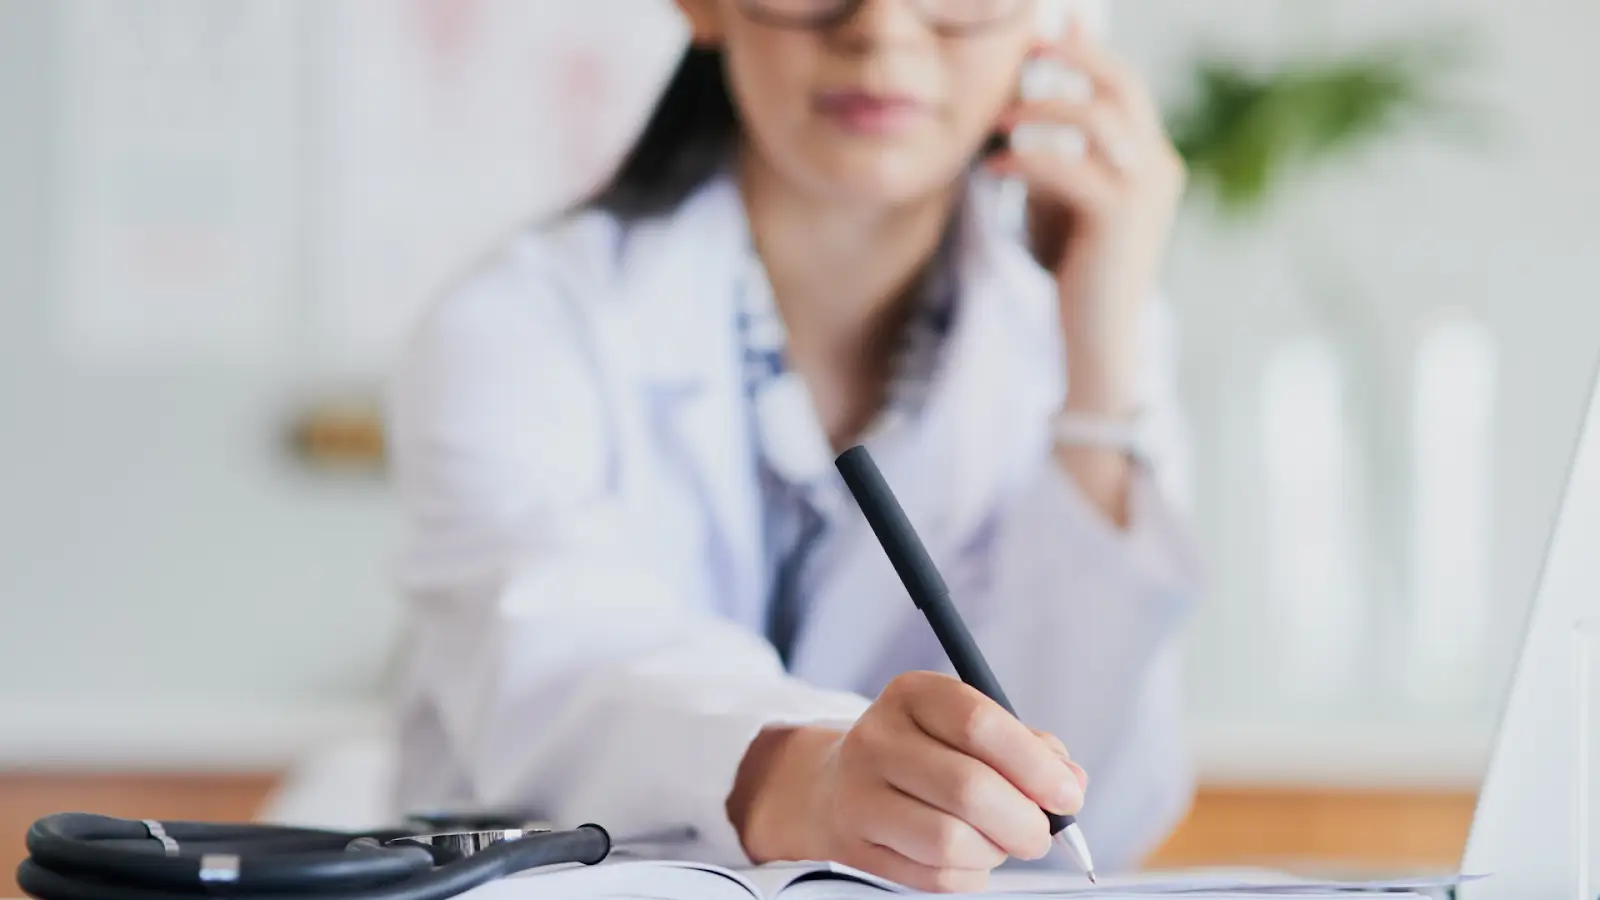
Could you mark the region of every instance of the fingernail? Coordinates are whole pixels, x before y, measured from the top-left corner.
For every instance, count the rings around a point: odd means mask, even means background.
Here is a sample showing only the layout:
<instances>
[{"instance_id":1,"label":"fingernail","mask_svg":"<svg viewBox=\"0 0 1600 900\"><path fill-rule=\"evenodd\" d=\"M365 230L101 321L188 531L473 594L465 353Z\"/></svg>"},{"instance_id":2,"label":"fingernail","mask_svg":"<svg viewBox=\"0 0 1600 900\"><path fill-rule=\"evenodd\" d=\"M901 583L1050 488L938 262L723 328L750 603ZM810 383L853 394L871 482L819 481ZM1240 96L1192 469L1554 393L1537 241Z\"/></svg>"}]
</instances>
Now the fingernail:
<instances>
[{"instance_id":1,"label":"fingernail","mask_svg":"<svg viewBox=\"0 0 1600 900\"><path fill-rule=\"evenodd\" d=\"M1066 814L1070 811L1081 806L1083 789L1075 775L1061 783L1056 792L1056 796L1050 811L1059 814Z\"/></svg>"},{"instance_id":2,"label":"fingernail","mask_svg":"<svg viewBox=\"0 0 1600 900\"><path fill-rule=\"evenodd\" d=\"M1010 147L1016 151L1026 153L1045 150L1048 145L1048 132L1044 126L1029 123L1019 125L1012 130L1010 136Z\"/></svg>"},{"instance_id":3,"label":"fingernail","mask_svg":"<svg viewBox=\"0 0 1600 900\"><path fill-rule=\"evenodd\" d=\"M1084 158L1088 152L1088 139L1082 130L1070 126L1060 128L1052 134L1051 150L1063 160L1069 162L1075 162Z\"/></svg>"},{"instance_id":4,"label":"fingernail","mask_svg":"<svg viewBox=\"0 0 1600 900\"><path fill-rule=\"evenodd\" d=\"M1075 762L1067 759L1066 763L1073 773L1081 790L1086 790L1089 779L1085 770Z\"/></svg>"},{"instance_id":5,"label":"fingernail","mask_svg":"<svg viewBox=\"0 0 1600 900\"><path fill-rule=\"evenodd\" d=\"M1119 140L1113 139L1102 139L1101 145L1109 162L1120 172L1127 172L1134 168L1133 153L1126 144Z\"/></svg>"}]
</instances>

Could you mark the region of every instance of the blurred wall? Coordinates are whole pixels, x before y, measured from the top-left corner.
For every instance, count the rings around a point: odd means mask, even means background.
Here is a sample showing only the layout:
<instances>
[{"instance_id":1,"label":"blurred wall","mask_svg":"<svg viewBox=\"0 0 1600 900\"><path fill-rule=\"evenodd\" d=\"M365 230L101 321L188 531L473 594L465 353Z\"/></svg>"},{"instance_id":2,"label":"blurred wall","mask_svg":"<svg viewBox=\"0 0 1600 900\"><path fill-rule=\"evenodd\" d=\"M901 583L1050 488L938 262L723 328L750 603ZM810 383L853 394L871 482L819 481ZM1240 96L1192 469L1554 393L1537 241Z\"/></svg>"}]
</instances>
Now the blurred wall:
<instances>
[{"instance_id":1,"label":"blurred wall","mask_svg":"<svg viewBox=\"0 0 1600 900\"><path fill-rule=\"evenodd\" d=\"M1375 40L1465 26L1482 59L1455 87L1493 112L1485 144L1453 143L1421 131L1335 166L1330 175L1296 187L1262 225L1230 230L1193 205L1181 229L1168 279L1179 305L1187 357L1183 378L1200 452L1198 517L1213 576L1213 597L1195 633L1194 705L1202 721L1249 726L1275 720L1287 731L1298 721L1383 723L1482 745L1494 723L1600 349L1600 279L1592 260L1600 239L1600 183L1592 164L1600 155L1600 123L1589 95L1600 73L1589 38L1600 26L1600 6L1566 0L1508 4L1487 0L1353 0L1320 4L1259 0L1126 0L1118 5L1117 40L1174 100L1186 92L1184 60L1200 48L1226 48L1259 63L1355 48ZM1258 558L1271 540L1264 520L1261 374L1272 351L1305 336L1329 336L1346 367L1346 400L1369 471L1367 574L1348 613L1362 622L1346 671L1312 686L1282 675L1312 648L1260 629L1293 614L1297 598L1273 594ZM1476 448L1454 447L1434 459L1413 457L1412 403L1418 347L1441 322L1482 325L1494 351L1488 578L1489 619L1482 640L1431 673L1432 683L1411 688L1416 662L1438 650L1415 625L1414 556L1414 492L1418 470ZM1329 628L1309 639L1334 640ZM1458 638L1448 630L1432 643Z\"/></svg>"},{"instance_id":2,"label":"blurred wall","mask_svg":"<svg viewBox=\"0 0 1600 900\"><path fill-rule=\"evenodd\" d=\"M215 766L280 762L374 717L398 610L388 567L404 532L380 475L311 469L289 451L290 430L309 405L332 398L372 401L417 309L509 230L569 199L602 171L641 119L684 35L669 6L616 0L577 5L497 0L137 0L0 0L0 404L0 764Z\"/></svg>"},{"instance_id":3,"label":"blurred wall","mask_svg":"<svg viewBox=\"0 0 1600 900\"><path fill-rule=\"evenodd\" d=\"M0 755L36 760L152 755L163 759L188 731L203 731L229 755L273 757L331 710L371 695L393 630L393 604L382 568L399 532L387 490L376 480L319 477L296 466L285 451L288 419L312 387L305 303L291 292L270 297L279 310L250 353L199 354L186 348L134 362L81 354L63 318L55 235L68 185L61 182L59 11L52 3L8 0L0 4L0 250L0 429ZM265 135L264 144L294 152L296 135ZM273 288L297 283L298 272L274 273Z\"/></svg>"}]
</instances>

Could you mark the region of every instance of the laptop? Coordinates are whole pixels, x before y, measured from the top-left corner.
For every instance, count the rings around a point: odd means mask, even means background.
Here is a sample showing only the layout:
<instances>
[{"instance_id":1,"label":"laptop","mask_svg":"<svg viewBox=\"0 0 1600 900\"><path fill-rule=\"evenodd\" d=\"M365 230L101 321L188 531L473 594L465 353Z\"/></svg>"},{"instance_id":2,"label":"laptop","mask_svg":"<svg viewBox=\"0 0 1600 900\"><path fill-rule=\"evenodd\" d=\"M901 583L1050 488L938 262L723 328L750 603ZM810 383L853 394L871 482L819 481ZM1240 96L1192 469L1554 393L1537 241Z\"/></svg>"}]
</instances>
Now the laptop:
<instances>
[{"instance_id":1,"label":"laptop","mask_svg":"<svg viewBox=\"0 0 1600 900\"><path fill-rule=\"evenodd\" d=\"M1461 872L1492 875L1458 888L1459 900L1595 900L1600 886L1592 874L1600 869L1600 795L1589 782L1600 780L1600 740L1592 739L1600 725L1600 389L1593 388L1536 591L1528 613L1527 625L1462 861Z\"/></svg>"}]
</instances>

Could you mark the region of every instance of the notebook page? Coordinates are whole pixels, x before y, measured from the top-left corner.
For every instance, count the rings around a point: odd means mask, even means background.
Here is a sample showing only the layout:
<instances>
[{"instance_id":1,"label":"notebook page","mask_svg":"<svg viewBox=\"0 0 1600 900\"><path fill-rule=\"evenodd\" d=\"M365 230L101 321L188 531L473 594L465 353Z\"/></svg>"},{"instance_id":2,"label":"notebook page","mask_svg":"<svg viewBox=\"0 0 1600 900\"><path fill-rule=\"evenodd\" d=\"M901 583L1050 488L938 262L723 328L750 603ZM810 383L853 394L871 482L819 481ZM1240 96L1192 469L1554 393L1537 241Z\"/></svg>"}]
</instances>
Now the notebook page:
<instances>
[{"instance_id":1,"label":"notebook page","mask_svg":"<svg viewBox=\"0 0 1600 900\"><path fill-rule=\"evenodd\" d=\"M593 866L571 865L534 869L490 882L459 895L467 900L765 900L760 890L739 872L697 862L631 860L608 861Z\"/></svg>"},{"instance_id":2,"label":"notebook page","mask_svg":"<svg viewBox=\"0 0 1600 900\"><path fill-rule=\"evenodd\" d=\"M1098 885L1089 883L1078 873L1026 871L994 873L984 897L1052 896L1088 900L1118 900L1167 896L1218 898L1244 897L1259 900L1283 897L1306 898L1382 892L1390 899L1405 896L1443 895L1446 890L1478 876L1444 876L1374 881L1314 881L1261 870L1215 870L1195 872L1148 873L1102 880ZM892 893L915 894L910 890L883 879L836 864L812 864L780 882L762 886L767 897L779 900L868 900Z\"/></svg>"},{"instance_id":3,"label":"notebook page","mask_svg":"<svg viewBox=\"0 0 1600 900\"><path fill-rule=\"evenodd\" d=\"M780 900L880 900L894 895L877 886L853 880L811 880L793 884L779 895ZM1283 893L1255 890L1242 892L1222 891L1207 891L1190 894L1172 894L1168 896L1196 897L1208 900L1352 900L1359 897L1380 897L1384 900L1431 900L1423 894L1401 891L1359 894L1347 892L1320 892L1300 891ZM949 895L921 894L902 890L899 896L925 898L956 898L960 900L1013 900L1018 897L1078 897L1076 893L1053 894L1045 893L996 893ZM1101 900L1144 900L1155 895L1144 893L1107 892L1094 895Z\"/></svg>"},{"instance_id":4,"label":"notebook page","mask_svg":"<svg viewBox=\"0 0 1600 900\"><path fill-rule=\"evenodd\" d=\"M880 898L885 892L903 892L903 888L885 880L835 863L821 862L787 862L766 864L757 867L738 870L738 874L750 882L764 899L771 900L796 887L798 883L807 879L825 877L830 881L859 880L868 883Z\"/></svg>"},{"instance_id":5,"label":"notebook page","mask_svg":"<svg viewBox=\"0 0 1600 900\"><path fill-rule=\"evenodd\" d=\"M1291 896L1386 892L1423 894L1438 893L1483 876L1448 875L1374 880L1331 881L1304 879L1271 873L1241 875L1237 873L1218 872L1145 874L1101 880L1100 884L1092 885L1071 876L1064 878L1060 873L1018 872L995 875L992 894L1064 896L1094 900L1110 897L1133 896L1147 897L1169 895L1214 897L1220 895Z\"/></svg>"},{"instance_id":6,"label":"notebook page","mask_svg":"<svg viewBox=\"0 0 1600 900\"><path fill-rule=\"evenodd\" d=\"M1127 893L1142 895L1204 891L1246 886L1258 889L1269 886L1293 885L1299 887L1302 883L1293 877L1277 871L1257 868L1210 868L1101 877L1097 885L1081 874L1062 870L1001 870L991 874L989 894L1082 894L1095 897ZM909 889L880 877L836 863L826 862L772 864L743 871L770 899L796 882L828 876L841 881L857 881L877 889L879 893L910 893Z\"/></svg>"}]
</instances>

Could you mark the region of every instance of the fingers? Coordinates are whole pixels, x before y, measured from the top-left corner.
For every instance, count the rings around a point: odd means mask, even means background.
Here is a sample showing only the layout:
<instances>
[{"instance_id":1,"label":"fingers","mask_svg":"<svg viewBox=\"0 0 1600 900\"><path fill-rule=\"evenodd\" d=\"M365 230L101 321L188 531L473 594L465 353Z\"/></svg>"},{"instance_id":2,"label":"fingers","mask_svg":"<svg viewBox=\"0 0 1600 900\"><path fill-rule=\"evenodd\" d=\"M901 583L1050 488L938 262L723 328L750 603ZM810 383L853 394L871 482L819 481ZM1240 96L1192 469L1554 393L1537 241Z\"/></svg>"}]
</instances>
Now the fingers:
<instances>
[{"instance_id":1,"label":"fingers","mask_svg":"<svg viewBox=\"0 0 1600 900\"><path fill-rule=\"evenodd\" d=\"M917 891L932 893L982 893L988 886L989 870L970 870L930 867L917 862L889 848L869 843L857 843L841 855L840 863L878 875Z\"/></svg>"},{"instance_id":2,"label":"fingers","mask_svg":"<svg viewBox=\"0 0 1600 900\"><path fill-rule=\"evenodd\" d=\"M1040 125L1055 131L1066 125L1079 130L1087 137L1086 150L1117 173L1129 173L1139 168L1143 143L1116 111L1103 102L1082 103L1056 99L1019 102L1000 119L1001 127L1012 131L1014 148L1018 154L1051 149L1038 147L1033 141L1021 139L1025 130ZM1069 159L1080 154L1063 154Z\"/></svg>"},{"instance_id":3,"label":"fingers","mask_svg":"<svg viewBox=\"0 0 1600 900\"><path fill-rule=\"evenodd\" d=\"M825 826L827 857L924 892L976 892L986 889L989 872L1010 856L1036 860L1050 851L1051 835L1040 807L1070 814L1081 808L1085 777L1056 737L1027 727L1000 705L953 677L920 671L896 678L837 745L826 801L817 811Z\"/></svg>"},{"instance_id":4,"label":"fingers","mask_svg":"<svg viewBox=\"0 0 1600 900\"><path fill-rule=\"evenodd\" d=\"M967 824L1002 854L1024 859L1038 859L1050 850L1050 834L1036 803L989 766L915 730L914 737L901 737L895 766L885 768L885 778L893 788Z\"/></svg>"},{"instance_id":5,"label":"fingers","mask_svg":"<svg viewBox=\"0 0 1600 900\"><path fill-rule=\"evenodd\" d=\"M1003 115L999 126L1013 137L1009 151L988 157L986 163L997 175L1018 177L1049 194L1089 211L1113 212L1122 200L1144 198L1154 201L1180 193L1184 179L1183 164L1166 133L1157 104L1138 76L1093 40L1077 16L1065 39L1058 43L1042 43L1033 52L1037 58L1049 60L1078 74L1090 87L1086 98L1049 97L1021 100ZM1037 139L1041 129L1048 139Z\"/></svg>"},{"instance_id":6,"label":"fingers","mask_svg":"<svg viewBox=\"0 0 1600 900\"><path fill-rule=\"evenodd\" d=\"M1083 792L1073 771L1020 721L981 692L949 676L918 672L902 695L912 722L928 736L988 766L1039 806L1059 814L1075 814L1083 803Z\"/></svg>"},{"instance_id":7,"label":"fingers","mask_svg":"<svg viewBox=\"0 0 1600 900\"><path fill-rule=\"evenodd\" d=\"M1048 747L1072 769L1082 788L1087 789L1088 783L1088 774L1081 766L1071 759L1069 752L1063 742L1053 734L1037 729L1029 729L1039 738L1045 742Z\"/></svg>"},{"instance_id":8,"label":"fingers","mask_svg":"<svg viewBox=\"0 0 1600 900\"><path fill-rule=\"evenodd\" d=\"M887 785L880 785L878 789L864 792L846 801L846 815L860 823L859 836L869 843L888 848L921 865L937 869L989 870L1003 863L1008 854L967 822ZM849 809L859 803L860 809Z\"/></svg>"},{"instance_id":9,"label":"fingers","mask_svg":"<svg viewBox=\"0 0 1600 900\"><path fill-rule=\"evenodd\" d=\"M1112 213L1118 207L1120 193L1115 177L1093 157L1085 157L1073 162L1063 162L1058 155L1047 151L1015 151L1002 153L986 161L986 166L999 177L1015 177L1046 195L1063 201L1076 210L1101 215Z\"/></svg>"},{"instance_id":10,"label":"fingers","mask_svg":"<svg viewBox=\"0 0 1600 900\"><path fill-rule=\"evenodd\" d=\"M1100 97L1087 102L1048 99L1018 103L1001 118L998 125L1012 134L1011 148L985 159L986 166L1001 177L1018 177L1030 185L1083 211L1110 213L1121 207L1123 199L1142 197L1159 202L1181 195L1185 176L1183 163L1163 133L1142 133L1130 125L1128 117ZM1067 147L1035 140L1030 133L1035 127L1078 134L1081 140Z\"/></svg>"},{"instance_id":11,"label":"fingers","mask_svg":"<svg viewBox=\"0 0 1600 900\"><path fill-rule=\"evenodd\" d=\"M1080 72L1089 79L1097 95L1109 98L1143 126L1161 128L1161 118L1159 109L1137 73L1108 52L1091 38L1080 21L1075 19L1064 40L1059 43L1042 42L1034 50L1036 57L1053 60Z\"/></svg>"}]
</instances>

